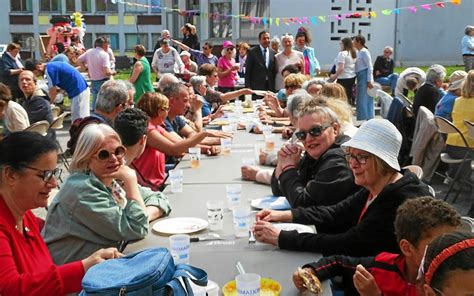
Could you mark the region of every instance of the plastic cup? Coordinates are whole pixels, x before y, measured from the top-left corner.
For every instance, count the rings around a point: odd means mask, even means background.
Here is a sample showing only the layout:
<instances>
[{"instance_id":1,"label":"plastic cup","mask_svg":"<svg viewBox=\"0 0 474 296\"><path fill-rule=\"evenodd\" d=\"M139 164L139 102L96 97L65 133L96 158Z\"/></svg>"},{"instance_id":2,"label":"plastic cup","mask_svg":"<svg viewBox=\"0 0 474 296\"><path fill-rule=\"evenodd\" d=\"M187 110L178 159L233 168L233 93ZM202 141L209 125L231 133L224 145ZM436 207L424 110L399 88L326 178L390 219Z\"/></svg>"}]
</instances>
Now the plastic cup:
<instances>
[{"instance_id":1,"label":"plastic cup","mask_svg":"<svg viewBox=\"0 0 474 296\"><path fill-rule=\"evenodd\" d=\"M169 176L171 184L171 192L174 193L179 193L183 191L183 170L179 169L169 170Z\"/></svg>"},{"instance_id":2,"label":"plastic cup","mask_svg":"<svg viewBox=\"0 0 474 296\"><path fill-rule=\"evenodd\" d=\"M230 138L222 138L220 139L221 147L221 154L229 154L231 151L232 139Z\"/></svg>"},{"instance_id":3,"label":"plastic cup","mask_svg":"<svg viewBox=\"0 0 474 296\"><path fill-rule=\"evenodd\" d=\"M223 228L223 217L224 205L224 201L218 200L211 200L206 203L207 210L209 226L210 230L222 230Z\"/></svg>"},{"instance_id":4,"label":"plastic cup","mask_svg":"<svg viewBox=\"0 0 474 296\"><path fill-rule=\"evenodd\" d=\"M169 236L170 252L173 258L175 264L189 264L190 256L189 257L190 241L190 236L185 234L179 234L175 235Z\"/></svg>"},{"instance_id":5,"label":"plastic cup","mask_svg":"<svg viewBox=\"0 0 474 296\"><path fill-rule=\"evenodd\" d=\"M255 144L254 147L254 151L255 159L256 163L259 163L260 155L261 151L264 149L264 145L260 144Z\"/></svg>"},{"instance_id":6,"label":"plastic cup","mask_svg":"<svg viewBox=\"0 0 474 296\"><path fill-rule=\"evenodd\" d=\"M227 125L222 126L222 131L225 132L231 133L233 132L233 128L231 124Z\"/></svg>"},{"instance_id":7,"label":"plastic cup","mask_svg":"<svg viewBox=\"0 0 474 296\"><path fill-rule=\"evenodd\" d=\"M188 152L190 156L191 166L191 168L197 168L200 166L201 150L199 147L193 147L188 149Z\"/></svg>"},{"instance_id":8,"label":"plastic cup","mask_svg":"<svg viewBox=\"0 0 474 296\"><path fill-rule=\"evenodd\" d=\"M234 224L235 236L238 237L248 237L250 228L250 208L247 206L236 206L233 210L233 216Z\"/></svg>"},{"instance_id":9,"label":"plastic cup","mask_svg":"<svg viewBox=\"0 0 474 296\"><path fill-rule=\"evenodd\" d=\"M228 208L230 208L231 209L240 204L242 187L240 184L234 184L230 185L226 185L226 193L228 204Z\"/></svg>"},{"instance_id":10,"label":"plastic cup","mask_svg":"<svg viewBox=\"0 0 474 296\"><path fill-rule=\"evenodd\" d=\"M235 279L237 288L237 292L238 296L259 296L260 294L260 282L261 278L260 275L251 273L245 273L247 274L243 274L237 275Z\"/></svg>"},{"instance_id":11,"label":"plastic cup","mask_svg":"<svg viewBox=\"0 0 474 296\"><path fill-rule=\"evenodd\" d=\"M265 135L265 147L267 151L272 151L275 147L275 135L273 134L269 134Z\"/></svg>"},{"instance_id":12,"label":"plastic cup","mask_svg":"<svg viewBox=\"0 0 474 296\"><path fill-rule=\"evenodd\" d=\"M250 166L255 165L255 159L253 158L242 158L242 166Z\"/></svg>"},{"instance_id":13,"label":"plastic cup","mask_svg":"<svg viewBox=\"0 0 474 296\"><path fill-rule=\"evenodd\" d=\"M238 99L236 99L235 102L235 107L241 107L242 105L242 101L241 101Z\"/></svg>"}]
</instances>

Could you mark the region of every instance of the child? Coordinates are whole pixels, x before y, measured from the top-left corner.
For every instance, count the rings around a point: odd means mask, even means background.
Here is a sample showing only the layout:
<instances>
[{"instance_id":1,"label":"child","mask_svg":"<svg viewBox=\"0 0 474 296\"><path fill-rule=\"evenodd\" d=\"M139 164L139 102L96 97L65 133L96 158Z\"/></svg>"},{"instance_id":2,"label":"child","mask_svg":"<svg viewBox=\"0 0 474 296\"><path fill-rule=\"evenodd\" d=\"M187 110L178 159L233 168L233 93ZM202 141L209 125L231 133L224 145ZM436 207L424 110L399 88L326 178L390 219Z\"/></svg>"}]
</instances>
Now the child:
<instances>
[{"instance_id":1,"label":"child","mask_svg":"<svg viewBox=\"0 0 474 296\"><path fill-rule=\"evenodd\" d=\"M474 234L457 232L443 235L435 239L428 247L423 262L424 283L423 288L426 296L447 295L474 295Z\"/></svg>"},{"instance_id":2,"label":"child","mask_svg":"<svg viewBox=\"0 0 474 296\"><path fill-rule=\"evenodd\" d=\"M429 197L421 197L408 200L398 208L395 223L395 230L401 254L381 253L375 257L356 258L345 256L334 256L322 258L317 262L308 264L302 267L315 274L321 280L327 279L342 275L345 280L348 276L353 277L353 284L361 295L418 295L415 285L420 264L426 247L433 239L442 234L455 231L460 225L460 217L456 210L445 202ZM296 271L293 277L294 285L303 292L306 288ZM347 290L353 290L352 283L345 285ZM350 294L355 293L346 291Z\"/></svg>"}]
</instances>

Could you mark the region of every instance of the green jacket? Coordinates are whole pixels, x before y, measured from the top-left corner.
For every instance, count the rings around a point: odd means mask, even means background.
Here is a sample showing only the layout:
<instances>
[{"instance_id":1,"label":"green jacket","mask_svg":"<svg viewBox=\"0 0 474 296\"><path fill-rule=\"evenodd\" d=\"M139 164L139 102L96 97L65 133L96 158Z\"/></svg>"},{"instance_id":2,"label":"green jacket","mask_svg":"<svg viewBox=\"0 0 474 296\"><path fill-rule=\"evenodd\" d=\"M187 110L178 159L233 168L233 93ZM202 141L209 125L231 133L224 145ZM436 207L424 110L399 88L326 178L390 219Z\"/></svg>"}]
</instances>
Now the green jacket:
<instances>
[{"instance_id":1,"label":"green jacket","mask_svg":"<svg viewBox=\"0 0 474 296\"><path fill-rule=\"evenodd\" d=\"M147 216L142 207L132 200L128 200L124 208L119 207L112 196L110 190L96 176L86 173L72 173L63 185L49 207L45 225L42 231L42 235L49 249L55 263L59 265L85 258L101 248L116 247L124 240L136 240L141 239L147 235L149 226ZM147 188L140 187L140 191L146 205L154 205L160 207L167 216L171 210L167 197L160 192L154 192Z\"/></svg>"}]
</instances>

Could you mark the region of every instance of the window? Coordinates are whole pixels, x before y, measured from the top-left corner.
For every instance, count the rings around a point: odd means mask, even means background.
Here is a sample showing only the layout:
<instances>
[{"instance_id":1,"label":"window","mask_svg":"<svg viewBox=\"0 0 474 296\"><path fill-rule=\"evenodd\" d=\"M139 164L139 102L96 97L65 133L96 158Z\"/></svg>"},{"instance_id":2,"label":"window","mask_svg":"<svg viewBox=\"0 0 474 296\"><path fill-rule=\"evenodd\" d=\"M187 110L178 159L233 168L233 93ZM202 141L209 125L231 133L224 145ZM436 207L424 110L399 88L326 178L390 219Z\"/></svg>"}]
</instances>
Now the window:
<instances>
[{"instance_id":1,"label":"window","mask_svg":"<svg viewBox=\"0 0 474 296\"><path fill-rule=\"evenodd\" d=\"M232 6L230 1L212 1L210 4L209 14L210 13L214 14L211 16L209 24L210 30L210 38L232 38L232 17L225 17L225 15L232 15Z\"/></svg>"},{"instance_id":2,"label":"window","mask_svg":"<svg viewBox=\"0 0 474 296\"><path fill-rule=\"evenodd\" d=\"M86 49L89 48L93 48L93 40L92 33L86 33L83 38L83 44Z\"/></svg>"},{"instance_id":3,"label":"window","mask_svg":"<svg viewBox=\"0 0 474 296\"><path fill-rule=\"evenodd\" d=\"M32 33L13 33L11 34L12 40L12 42L20 44L22 46L21 51L29 51L26 44L26 39L29 37L34 37L34 34Z\"/></svg>"},{"instance_id":4,"label":"window","mask_svg":"<svg viewBox=\"0 0 474 296\"><path fill-rule=\"evenodd\" d=\"M160 6L158 7L152 7L151 10L152 13L161 13L161 0L151 0L151 5L154 6Z\"/></svg>"},{"instance_id":5,"label":"window","mask_svg":"<svg viewBox=\"0 0 474 296\"><path fill-rule=\"evenodd\" d=\"M99 37L104 36L108 38L110 42L109 45L113 50L118 50L119 48L119 34L117 33L96 33L96 36Z\"/></svg>"},{"instance_id":6,"label":"window","mask_svg":"<svg viewBox=\"0 0 474 296\"><path fill-rule=\"evenodd\" d=\"M270 13L270 5L269 0L252 0L254 1L246 0L242 0L240 7L240 13L247 16L260 17L269 17ZM268 22L265 26L262 24L254 24L249 20L245 19L241 19L240 24L240 38L255 38L255 30L260 31L269 27Z\"/></svg>"},{"instance_id":7,"label":"window","mask_svg":"<svg viewBox=\"0 0 474 296\"><path fill-rule=\"evenodd\" d=\"M45 12L60 12L61 10L61 0L41 0L40 3L40 11Z\"/></svg>"},{"instance_id":8,"label":"window","mask_svg":"<svg viewBox=\"0 0 474 296\"><path fill-rule=\"evenodd\" d=\"M142 34L125 34L125 44L126 50L132 50L135 45L140 44L144 45L145 48L148 48L148 34L144 33L140 33Z\"/></svg>"},{"instance_id":9,"label":"window","mask_svg":"<svg viewBox=\"0 0 474 296\"><path fill-rule=\"evenodd\" d=\"M92 11L91 6L91 1L93 0L81 0L82 7L81 11L84 12L90 12Z\"/></svg>"},{"instance_id":10,"label":"window","mask_svg":"<svg viewBox=\"0 0 474 296\"><path fill-rule=\"evenodd\" d=\"M126 14L127 13L145 13L149 10L148 9L147 7L143 7L142 5L147 5L148 0L129 0L126 2L133 4L138 4L136 5L130 5L124 4Z\"/></svg>"},{"instance_id":11,"label":"window","mask_svg":"<svg viewBox=\"0 0 474 296\"><path fill-rule=\"evenodd\" d=\"M118 12L118 6L115 2L115 4L110 1L99 0L95 0L96 2L96 11L101 12Z\"/></svg>"},{"instance_id":12,"label":"window","mask_svg":"<svg viewBox=\"0 0 474 296\"><path fill-rule=\"evenodd\" d=\"M65 0L66 12L75 12L76 10L75 4L75 0Z\"/></svg>"},{"instance_id":13,"label":"window","mask_svg":"<svg viewBox=\"0 0 474 296\"><path fill-rule=\"evenodd\" d=\"M10 0L11 5L10 5L12 13L13 12L32 12L32 1L30 0Z\"/></svg>"}]
</instances>

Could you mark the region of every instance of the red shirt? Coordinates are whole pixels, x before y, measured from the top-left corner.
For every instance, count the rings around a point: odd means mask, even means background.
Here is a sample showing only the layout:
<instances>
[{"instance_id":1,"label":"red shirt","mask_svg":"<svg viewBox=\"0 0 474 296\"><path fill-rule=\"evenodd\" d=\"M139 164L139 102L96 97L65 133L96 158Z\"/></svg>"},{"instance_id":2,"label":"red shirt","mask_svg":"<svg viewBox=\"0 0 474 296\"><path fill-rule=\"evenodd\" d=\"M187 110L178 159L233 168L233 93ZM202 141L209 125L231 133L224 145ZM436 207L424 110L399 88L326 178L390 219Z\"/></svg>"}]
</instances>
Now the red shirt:
<instances>
[{"instance_id":1,"label":"red shirt","mask_svg":"<svg viewBox=\"0 0 474 296\"><path fill-rule=\"evenodd\" d=\"M36 216L31 211L27 211L23 218L24 234L15 229L16 223L13 216L0 194L0 295L63 295L69 293L81 291L81 282L84 275L84 270L82 262L78 261L70 263L60 266L56 266L53 262L49 251L40 234L40 230Z\"/></svg>"}]
</instances>

